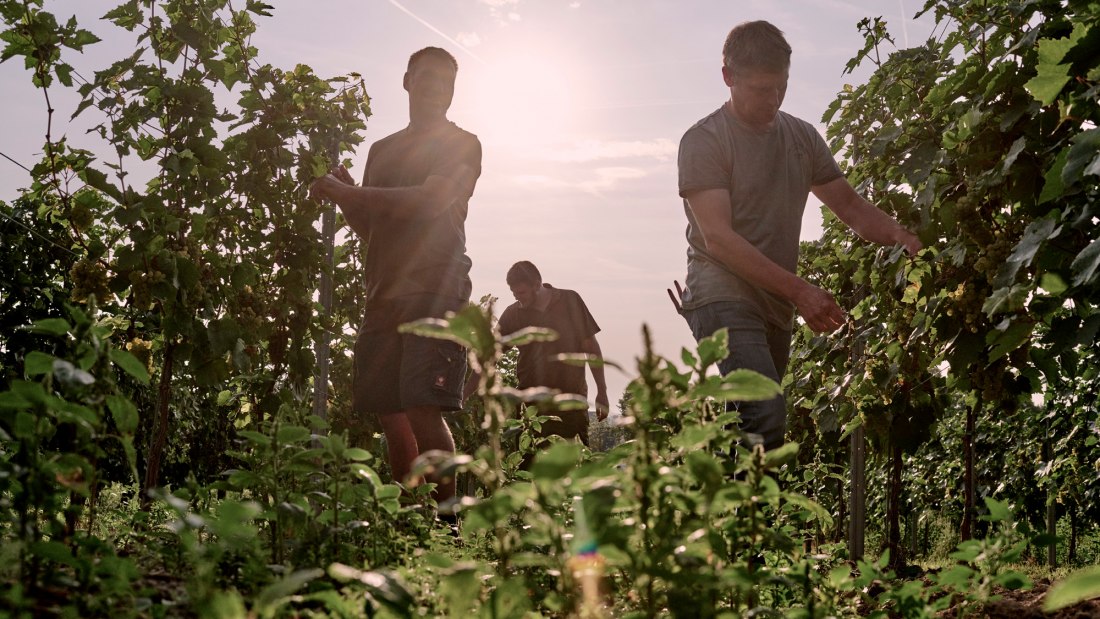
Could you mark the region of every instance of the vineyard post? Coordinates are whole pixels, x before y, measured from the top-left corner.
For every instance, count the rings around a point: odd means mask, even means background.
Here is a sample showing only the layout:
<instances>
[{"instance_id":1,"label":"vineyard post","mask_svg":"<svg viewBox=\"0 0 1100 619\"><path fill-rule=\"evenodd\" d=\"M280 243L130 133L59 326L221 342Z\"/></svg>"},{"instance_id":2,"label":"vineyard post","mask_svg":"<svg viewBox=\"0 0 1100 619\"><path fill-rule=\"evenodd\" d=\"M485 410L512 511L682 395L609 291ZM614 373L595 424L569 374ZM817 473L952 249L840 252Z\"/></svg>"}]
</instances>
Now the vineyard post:
<instances>
[{"instance_id":1,"label":"vineyard post","mask_svg":"<svg viewBox=\"0 0 1100 619\"><path fill-rule=\"evenodd\" d=\"M315 353L317 361L314 382L313 405L313 414L323 420L327 420L327 407L331 334L328 331L328 320L331 315L333 291L332 273L334 266L335 211L331 208L327 208L322 215L322 239L325 255L325 261L321 272L319 290L319 301L321 305L321 327L315 343Z\"/></svg>"},{"instance_id":2,"label":"vineyard post","mask_svg":"<svg viewBox=\"0 0 1100 619\"><path fill-rule=\"evenodd\" d=\"M853 562L863 560L864 552L866 517L865 475L866 469L866 450L865 429L861 420L850 435L850 485L849 512L850 516L848 542L849 560ZM860 364L865 352L865 340L861 337L853 337L849 352L849 365L853 368ZM853 307L863 302L866 296L866 288L860 288L852 301ZM856 332L854 330L850 333L854 336Z\"/></svg>"},{"instance_id":3,"label":"vineyard post","mask_svg":"<svg viewBox=\"0 0 1100 619\"><path fill-rule=\"evenodd\" d=\"M1051 540L1056 540L1057 521L1056 500L1057 491L1052 483L1047 489L1046 506L1046 531ZM1047 547L1047 565L1052 569L1057 568L1057 542L1052 542ZM1049 462L1053 458L1051 445L1049 441L1044 441L1042 447L1042 457L1045 462Z\"/></svg>"},{"instance_id":4,"label":"vineyard post","mask_svg":"<svg viewBox=\"0 0 1100 619\"><path fill-rule=\"evenodd\" d=\"M850 514L848 547L850 560L854 562L862 559L864 554L864 545L866 516L865 473L866 445L863 426L859 425L851 434L850 443Z\"/></svg>"},{"instance_id":5,"label":"vineyard post","mask_svg":"<svg viewBox=\"0 0 1100 619\"><path fill-rule=\"evenodd\" d=\"M919 525L919 517L915 509L911 509L907 517L907 532L909 536L909 556L914 557L918 555L920 550L919 543L918 529Z\"/></svg>"},{"instance_id":6,"label":"vineyard post","mask_svg":"<svg viewBox=\"0 0 1100 619\"><path fill-rule=\"evenodd\" d=\"M964 507L961 528L961 541L973 539L973 523L975 511L975 486L976 478L975 474L974 445L976 418L983 405L983 399L980 393L973 406L967 408L963 443L964 457Z\"/></svg>"}]
</instances>

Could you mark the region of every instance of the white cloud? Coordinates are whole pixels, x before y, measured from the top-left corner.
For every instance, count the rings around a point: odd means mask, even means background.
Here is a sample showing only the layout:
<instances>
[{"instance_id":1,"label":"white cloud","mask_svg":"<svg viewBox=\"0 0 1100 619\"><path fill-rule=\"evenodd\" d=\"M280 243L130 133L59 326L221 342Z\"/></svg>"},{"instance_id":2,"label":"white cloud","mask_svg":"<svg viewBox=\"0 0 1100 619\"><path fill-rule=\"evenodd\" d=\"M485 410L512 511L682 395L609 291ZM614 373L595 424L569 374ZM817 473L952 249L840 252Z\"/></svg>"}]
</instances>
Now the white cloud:
<instances>
[{"instance_id":1,"label":"white cloud","mask_svg":"<svg viewBox=\"0 0 1100 619\"><path fill-rule=\"evenodd\" d=\"M581 6L581 2L577 1L576 1L569 3L569 7L573 9L577 9Z\"/></svg>"},{"instance_id":2,"label":"white cloud","mask_svg":"<svg viewBox=\"0 0 1100 619\"><path fill-rule=\"evenodd\" d=\"M646 176L646 172L638 168L624 167L606 167L595 169L596 179L580 183L578 186L580 189L589 193L598 194L613 188L622 181L637 179Z\"/></svg>"},{"instance_id":3,"label":"white cloud","mask_svg":"<svg viewBox=\"0 0 1100 619\"><path fill-rule=\"evenodd\" d=\"M482 4L489 7L489 11L492 18L500 25L506 25L510 22L516 22L521 21L521 15L515 10L519 4L519 0L477 0Z\"/></svg>"},{"instance_id":4,"label":"white cloud","mask_svg":"<svg viewBox=\"0 0 1100 619\"><path fill-rule=\"evenodd\" d=\"M641 169L623 166L612 166L593 169L591 177L581 180L572 179L568 180L556 176L542 175L515 175L512 180L519 185L549 189L576 190L589 194L598 195L615 188L622 182L645 177L648 173Z\"/></svg>"},{"instance_id":5,"label":"white cloud","mask_svg":"<svg viewBox=\"0 0 1100 619\"><path fill-rule=\"evenodd\" d=\"M464 47L469 48L475 47L481 44L480 36L475 32L461 32L455 35L455 40Z\"/></svg>"},{"instance_id":6,"label":"white cloud","mask_svg":"<svg viewBox=\"0 0 1100 619\"><path fill-rule=\"evenodd\" d=\"M566 187L571 184L561 180L550 176L540 175L523 174L513 176L513 180L520 185L530 186L553 187Z\"/></svg>"},{"instance_id":7,"label":"white cloud","mask_svg":"<svg viewBox=\"0 0 1100 619\"><path fill-rule=\"evenodd\" d=\"M554 150L546 156L549 160L561 162L586 162L610 159L648 158L660 161L666 161L676 156L678 145L671 140L663 138L653 140L643 141L614 141L586 140L575 142L563 148Z\"/></svg>"}]
</instances>

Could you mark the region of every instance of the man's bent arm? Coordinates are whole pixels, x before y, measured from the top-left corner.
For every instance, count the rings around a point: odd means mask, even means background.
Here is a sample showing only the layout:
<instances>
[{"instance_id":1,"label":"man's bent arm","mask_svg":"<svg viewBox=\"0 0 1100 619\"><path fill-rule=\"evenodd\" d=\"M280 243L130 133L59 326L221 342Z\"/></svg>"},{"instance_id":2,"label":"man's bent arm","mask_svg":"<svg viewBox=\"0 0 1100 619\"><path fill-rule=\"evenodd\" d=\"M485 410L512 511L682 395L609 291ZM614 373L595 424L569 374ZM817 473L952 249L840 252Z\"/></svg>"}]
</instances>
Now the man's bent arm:
<instances>
[{"instance_id":1,"label":"man's bent arm","mask_svg":"<svg viewBox=\"0 0 1100 619\"><path fill-rule=\"evenodd\" d=\"M751 284L769 292L794 304L810 328L817 332L833 331L845 321L845 315L830 293L811 284L776 264L731 228L729 193L724 189L708 189L695 192L685 196L689 207L701 230L708 253L720 261L725 267Z\"/></svg>"},{"instance_id":2,"label":"man's bent arm","mask_svg":"<svg viewBox=\"0 0 1100 619\"><path fill-rule=\"evenodd\" d=\"M370 216L388 216L401 219L430 219L438 216L457 201L468 198L472 194L478 173L471 167L464 164L455 176L432 175L419 186L386 188L380 187L365 187L346 184L330 174L314 182L314 196L330 199L338 205L352 228L358 232L360 227L365 227Z\"/></svg>"},{"instance_id":3,"label":"man's bent arm","mask_svg":"<svg viewBox=\"0 0 1100 619\"><path fill-rule=\"evenodd\" d=\"M892 217L875 206L859 195L844 177L840 177L828 183L812 187L813 194L819 199L861 238L882 245L903 245L910 255L915 255L922 247L920 240L911 232L902 226Z\"/></svg>"},{"instance_id":4,"label":"man's bent arm","mask_svg":"<svg viewBox=\"0 0 1100 619\"><path fill-rule=\"evenodd\" d=\"M605 376L605 370L603 364L598 364L588 363L597 388L596 400L596 407L597 419L601 421L607 417L609 410L609 404ZM602 351L594 334L584 339L581 344L582 350L585 353L601 360L603 359Z\"/></svg>"}]
</instances>

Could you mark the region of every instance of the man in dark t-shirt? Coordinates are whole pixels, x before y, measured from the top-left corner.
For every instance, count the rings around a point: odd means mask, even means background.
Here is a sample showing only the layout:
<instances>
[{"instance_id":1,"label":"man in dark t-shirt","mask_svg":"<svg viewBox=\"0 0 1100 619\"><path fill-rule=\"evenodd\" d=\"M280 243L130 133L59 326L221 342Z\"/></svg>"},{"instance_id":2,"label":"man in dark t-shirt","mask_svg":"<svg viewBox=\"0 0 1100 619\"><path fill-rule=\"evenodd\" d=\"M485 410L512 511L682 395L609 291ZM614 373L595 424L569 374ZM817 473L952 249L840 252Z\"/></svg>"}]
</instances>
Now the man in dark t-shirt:
<instances>
[{"instance_id":1,"label":"man in dark t-shirt","mask_svg":"<svg viewBox=\"0 0 1100 619\"><path fill-rule=\"evenodd\" d=\"M558 335L555 340L533 342L520 346L517 372L518 388L544 387L587 398L588 392L584 366L567 364L555 359L558 354L583 353L601 359L602 354L596 335L600 329L580 296L574 291L555 288L542 282L541 274L532 262L522 261L513 265L507 275L507 283L517 301L501 313L498 325L502 334L509 335L527 327L538 327L552 330ZM558 435L567 438L579 437L584 444L588 445L588 415L586 410L546 410L549 415L560 417L561 421L552 420L543 425L543 436ZM607 417L609 406L603 365L591 364L590 368L597 388L595 400L597 417L602 420Z\"/></svg>"},{"instance_id":2,"label":"man in dark t-shirt","mask_svg":"<svg viewBox=\"0 0 1100 619\"><path fill-rule=\"evenodd\" d=\"M687 287L683 299L683 313L697 340L711 335L720 328L728 329L730 355L718 365L723 374L741 368L754 370L780 383L787 364L795 310L815 332L831 332L844 323L846 316L830 293L796 276L801 221L808 194L812 193L863 239L883 245L903 245L911 255L922 249L919 238L854 191L834 161L830 150L812 125L779 110L786 94L791 50L781 31L766 21L745 22L731 30L724 45L722 73L730 98L717 110L691 127L681 139L678 157L679 191L687 218L688 262ZM785 399L778 397L768 401L740 403L741 428L770 450L782 445L786 422Z\"/></svg>"},{"instance_id":3,"label":"man in dark t-shirt","mask_svg":"<svg viewBox=\"0 0 1100 619\"><path fill-rule=\"evenodd\" d=\"M416 457L429 450L454 451L454 441L441 412L461 409L461 388L466 365L465 350L451 342L398 333L398 325L425 317L439 317L466 304L471 291L470 260L466 254L464 225L471 196L481 171L481 146L476 136L457 127L445 117L453 96L457 64L451 53L430 46L411 55L403 83L409 97L409 126L374 143L370 149L362 186L357 186L342 166L312 184L312 196L336 202L352 230L365 241L366 251L364 262L366 297L365 317L356 343L353 407L356 414L377 414L386 437L389 462L395 479L404 482ZM454 497L454 479L431 479L437 483L435 497L440 503Z\"/></svg>"}]
</instances>

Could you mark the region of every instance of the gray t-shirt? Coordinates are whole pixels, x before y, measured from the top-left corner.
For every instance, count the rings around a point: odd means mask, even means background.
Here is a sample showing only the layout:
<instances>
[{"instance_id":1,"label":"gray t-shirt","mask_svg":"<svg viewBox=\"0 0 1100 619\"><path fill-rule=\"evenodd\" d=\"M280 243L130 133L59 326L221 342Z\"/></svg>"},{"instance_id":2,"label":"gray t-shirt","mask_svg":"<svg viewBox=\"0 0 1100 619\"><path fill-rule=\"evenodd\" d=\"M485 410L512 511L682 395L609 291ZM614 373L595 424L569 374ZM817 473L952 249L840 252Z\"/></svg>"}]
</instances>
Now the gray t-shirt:
<instances>
[{"instance_id":1,"label":"gray t-shirt","mask_svg":"<svg viewBox=\"0 0 1100 619\"><path fill-rule=\"evenodd\" d=\"M498 324L501 334L508 335L527 327L538 327L551 329L559 336L556 340L544 342L532 342L519 347L517 370L518 388L523 389L540 386L556 389L562 392L587 396L586 366L568 364L554 359L558 354L583 352L583 341L601 331L580 295L573 290L557 289L544 283L544 287L550 291L550 301L545 310L541 311L533 307L526 308L517 302L506 308L500 317Z\"/></svg>"},{"instance_id":2,"label":"gray t-shirt","mask_svg":"<svg viewBox=\"0 0 1100 619\"><path fill-rule=\"evenodd\" d=\"M678 155L679 195L683 197L699 190L722 189L730 192L732 229L774 262L794 274L797 267L801 220L811 187L827 183L843 175L825 141L811 124L780 111L772 128L762 132L745 126L724 105L688 129L681 141ZM752 285L729 270L706 251L702 233L685 199L684 208L688 219L687 284L683 306L690 310L717 301L738 301L753 304L768 322L784 328L791 328L794 312L792 304Z\"/></svg>"},{"instance_id":3,"label":"gray t-shirt","mask_svg":"<svg viewBox=\"0 0 1100 619\"><path fill-rule=\"evenodd\" d=\"M406 219L380 214L372 215L365 244L364 270L368 305L376 301L424 294L463 300L468 299L472 288L469 273L472 263L466 252L465 220L467 216L469 196L464 196L435 217ZM480 175L482 150L478 137L446 121L426 130L416 131L405 128L374 143L370 149L363 181L365 187L396 188L418 186L434 175L453 177L466 165Z\"/></svg>"}]
</instances>

